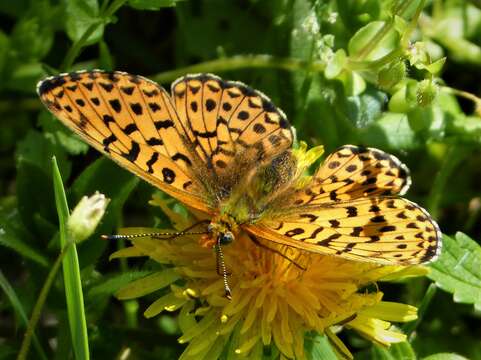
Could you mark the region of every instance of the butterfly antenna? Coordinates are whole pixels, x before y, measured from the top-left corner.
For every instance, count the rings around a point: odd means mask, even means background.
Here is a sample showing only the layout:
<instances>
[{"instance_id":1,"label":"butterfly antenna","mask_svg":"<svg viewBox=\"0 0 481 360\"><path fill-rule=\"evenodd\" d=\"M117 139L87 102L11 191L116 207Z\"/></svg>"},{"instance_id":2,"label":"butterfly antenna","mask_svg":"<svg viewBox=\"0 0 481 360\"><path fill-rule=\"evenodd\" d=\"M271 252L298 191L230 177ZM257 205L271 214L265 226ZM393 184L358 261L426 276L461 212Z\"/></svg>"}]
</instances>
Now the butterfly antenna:
<instances>
[{"instance_id":1,"label":"butterfly antenna","mask_svg":"<svg viewBox=\"0 0 481 360\"><path fill-rule=\"evenodd\" d=\"M184 235L191 235L206 234L208 231L191 232L183 231L181 232L166 232L144 233L124 235L120 234L106 235L101 235L101 238L107 240L131 239L135 238L150 237L158 239L163 236L169 236L161 239L164 240L174 239L175 238Z\"/></svg>"},{"instance_id":2,"label":"butterfly antenna","mask_svg":"<svg viewBox=\"0 0 481 360\"><path fill-rule=\"evenodd\" d=\"M136 238L148 237L159 238L163 236L169 236L161 240L167 240L174 239L177 237L185 235L194 235L205 234L209 232L206 230L196 232L190 231L199 225L208 223L210 220L202 220L197 222L181 231L177 232L162 232L144 233L125 235L120 234L112 235L101 235L101 238L107 240L131 239Z\"/></svg>"},{"instance_id":3,"label":"butterfly antenna","mask_svg":"<svg viewBox=\"0 0 481 360\"><path fill-rule=\"evenodd\" d=\"M226 298L230 300L232 299L231 292L228 281L228 273L225 264L224 256L220 243L220 237L215 246L216 256L216 261L217 273L223 276L224 288Z\"/></svg>"}]
</instances>

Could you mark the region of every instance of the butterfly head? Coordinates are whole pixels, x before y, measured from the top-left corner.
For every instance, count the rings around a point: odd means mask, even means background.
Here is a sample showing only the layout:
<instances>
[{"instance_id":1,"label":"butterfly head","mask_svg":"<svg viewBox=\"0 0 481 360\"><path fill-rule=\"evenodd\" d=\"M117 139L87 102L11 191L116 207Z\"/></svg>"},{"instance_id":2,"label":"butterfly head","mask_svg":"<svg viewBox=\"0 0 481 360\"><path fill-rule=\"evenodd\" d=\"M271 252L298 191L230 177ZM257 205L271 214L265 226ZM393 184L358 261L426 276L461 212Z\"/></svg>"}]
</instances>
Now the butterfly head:
<instances>
[{"instance_id":1,"label":"butterfly head","mask_svg":"<svg viewBox=\"0 0 481 360\"><path fill-rule=\"evenodd\" d=\"M227 245L233 242L235 238L238 231L238 226L234 219L231 216L223 214L225 215L220 215L213 218L207 229L208 233L206 237L208 239L206 242L211 247L215 246L216 244L221 245ZM205 247L207 244L204 244Z\"/></svg>"}]
</instances>

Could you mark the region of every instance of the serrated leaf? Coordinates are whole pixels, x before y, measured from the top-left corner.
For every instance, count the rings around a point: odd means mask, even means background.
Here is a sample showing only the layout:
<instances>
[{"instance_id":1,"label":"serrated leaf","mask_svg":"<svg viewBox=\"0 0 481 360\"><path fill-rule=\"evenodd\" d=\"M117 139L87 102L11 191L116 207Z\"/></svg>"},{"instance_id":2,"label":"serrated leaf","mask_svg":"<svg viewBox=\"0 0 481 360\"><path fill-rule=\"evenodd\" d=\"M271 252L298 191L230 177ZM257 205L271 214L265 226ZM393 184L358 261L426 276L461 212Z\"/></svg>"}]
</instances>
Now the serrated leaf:
<instances>
[{"instance_id":1,"label":"serrated leaf","mask_svg":"<svg viewBox=\"0 0 481 360\"><path fill-rule=\"evenodd\" d=\"M429 265L431 271L428 275L436 284L440 288L452 294L455 302L473 304L477 310L481 310L481 248L476 242L466 235L460 232L456 232L455 239L443 234L443 248L439 259L433 263Z\"/></svg>"}]
</instances>

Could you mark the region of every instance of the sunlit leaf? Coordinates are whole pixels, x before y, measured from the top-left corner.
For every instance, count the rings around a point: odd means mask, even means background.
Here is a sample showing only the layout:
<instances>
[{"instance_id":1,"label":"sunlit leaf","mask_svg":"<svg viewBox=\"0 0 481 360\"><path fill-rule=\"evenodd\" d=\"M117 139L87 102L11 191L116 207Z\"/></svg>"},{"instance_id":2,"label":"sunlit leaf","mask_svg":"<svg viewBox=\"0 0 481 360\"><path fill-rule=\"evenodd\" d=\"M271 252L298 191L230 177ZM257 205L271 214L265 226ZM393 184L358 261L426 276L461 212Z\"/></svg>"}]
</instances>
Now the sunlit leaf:
<instances>
[{"instance_id":1,"label":"sunlit leaf","mask_svg":"<svg viewBox=\"0 0 481 360\"><path fill-rule=\"evenodd\" d=\"M481 274L479 270L481 269L481 248L476 242L466 235L458 231L454 238L444 235L443 238L443 247L439 259L430 265L431 271L428 275L435 282L437 286L446 291L451 293L455 302L473 304L476 309L481 310Z\"/></svg>"}]
</instances>

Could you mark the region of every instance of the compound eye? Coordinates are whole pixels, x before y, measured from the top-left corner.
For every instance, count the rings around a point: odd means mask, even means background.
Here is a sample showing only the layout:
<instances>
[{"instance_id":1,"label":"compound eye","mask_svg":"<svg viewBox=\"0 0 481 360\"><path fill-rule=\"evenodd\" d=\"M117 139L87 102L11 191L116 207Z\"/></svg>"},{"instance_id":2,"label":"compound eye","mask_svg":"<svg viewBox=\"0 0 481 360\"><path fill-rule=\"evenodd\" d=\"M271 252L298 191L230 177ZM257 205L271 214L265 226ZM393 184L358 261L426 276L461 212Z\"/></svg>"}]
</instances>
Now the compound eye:
<instances>
[{"instance_id":1,"label":"compound eye","mask_svg":"<svg viewBox=\"0 0 481 360\"><path fill-rule=\"evenodd\" d=\"M231 232L227 232L223 234L222 233L220 240L221 245L226 245L231 243L234 239L234 237L232 233Z\"/></svg>"}]
</instances>

